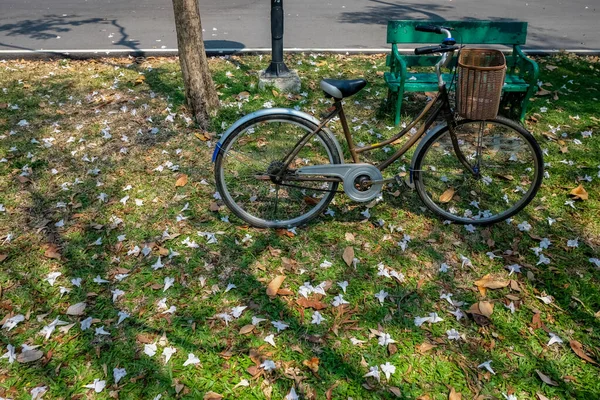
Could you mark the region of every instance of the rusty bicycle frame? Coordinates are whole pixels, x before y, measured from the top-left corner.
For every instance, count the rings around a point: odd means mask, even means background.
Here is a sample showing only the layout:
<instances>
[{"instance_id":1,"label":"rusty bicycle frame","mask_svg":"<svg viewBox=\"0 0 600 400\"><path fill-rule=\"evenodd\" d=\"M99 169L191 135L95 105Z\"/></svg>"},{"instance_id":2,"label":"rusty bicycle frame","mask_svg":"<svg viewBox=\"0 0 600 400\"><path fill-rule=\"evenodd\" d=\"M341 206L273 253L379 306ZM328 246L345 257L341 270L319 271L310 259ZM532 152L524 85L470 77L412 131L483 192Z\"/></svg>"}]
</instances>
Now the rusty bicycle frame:
<instances>
[{"instance_id":1,"label":"rusty bicycle frame","mask_svg":"<svg viewBox=\"0 0 600 400\"><path fill-rule=\"evenodd\" d=\"M447 89L445 83L439 86L439 91L436 95L424 108L419 115L397 134L392 137L381 142L359 147L355 146L348 124L341 99L335 101L332 107L328 109L328 113L314 131L306 133L296 144L292 150L286 155L283 162L285 166L274 178L279 181L286 180L339 182L340 178L313 177L296 177L284 176L287 168L303 147L308 143L310 139L334 118L339 116L345 137L353 163L360 163L359 154L365 152L373 150L393 143L401 138L409 132L420 122L425 119L423 123L414 135L399 149L390 157L376 166L380 171L384 170L403 155L416 143L423 137L440 114L443 116L448 126L454 151L460 162L472 173L477 175L477 171L471 166L460 149L454 130L456 123L451 107ZM370 184L379 182L364 182Z\"/></svg>"}]
</instances>

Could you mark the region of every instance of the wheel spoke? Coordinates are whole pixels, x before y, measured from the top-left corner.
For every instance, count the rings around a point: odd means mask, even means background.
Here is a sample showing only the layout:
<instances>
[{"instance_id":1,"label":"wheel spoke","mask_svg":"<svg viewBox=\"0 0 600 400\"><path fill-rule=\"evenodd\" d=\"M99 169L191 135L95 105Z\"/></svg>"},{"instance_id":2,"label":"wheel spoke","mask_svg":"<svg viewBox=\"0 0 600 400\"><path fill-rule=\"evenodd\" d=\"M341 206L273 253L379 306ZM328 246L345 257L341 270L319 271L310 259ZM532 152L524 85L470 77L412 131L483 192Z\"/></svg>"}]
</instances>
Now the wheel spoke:
<instances>
[{"instance_id":1,"label":"wheel spoke","mask_svg":"<svg viewBox=\"0 0 600 400\"><path fill-rule=\"evenodd\" d=\"M320 132L303 147L287 168L282 162L302 137L315 129L312 123L289 116L267 116L257 118L255 122L237 132L225 141L221 155L217 159L215 173L218 188L225 202L236 215L252 225L264 227L287 227L301 224L318 215L331 200L338 186L337 182L283 180L275 183L275 177L280 176L282 168L294 170L306 165L317 165L341 162L332 141L324 132ZM323 184L328 192L321 191ZM302 188L292 187L298 184Z\"/></svg>"},{"instance_id":2,"label":"wheel spoke","mask_svg":"<svg viewBox=\"0 0 600 400\"><path fill-rule=\"evenodd\" d=\"M445 218L462 223L489 223L496 222L516 213L528 203L535 194L541 181L543 165L539 148L529 133L519 126L504 119L484 122L475 121L461 121L454 130L460 151L470 162L477 160L473 164L476 176L466 169L455 155L449 130L444 129L424 147L421 153L416 155L417 183L418 193L428 207Z\"/></svg>"}]
</instances>

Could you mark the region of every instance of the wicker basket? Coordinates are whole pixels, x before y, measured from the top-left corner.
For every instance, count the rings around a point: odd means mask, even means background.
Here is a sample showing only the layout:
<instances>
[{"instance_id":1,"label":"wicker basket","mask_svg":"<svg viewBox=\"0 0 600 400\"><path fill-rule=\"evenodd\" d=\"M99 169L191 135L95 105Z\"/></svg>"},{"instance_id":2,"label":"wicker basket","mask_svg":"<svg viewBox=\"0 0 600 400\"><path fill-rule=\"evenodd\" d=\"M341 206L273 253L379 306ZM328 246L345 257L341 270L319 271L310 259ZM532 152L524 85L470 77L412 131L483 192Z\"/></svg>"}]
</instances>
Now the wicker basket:
<instances>
[{"instance_id":1,"label":"wicker basket","mask_svg":"<svg viewBox=\"0 0 600 400\"><path fill-rule=\"evenodd\" d=\"M457 113L464 118L479 120L487 120L494 119L497 115L504 82L506 67L505 57L501 51L489 49L469 49L461 50L458 62L458 82L456 90Z\"/></svg>"}]
</instances>

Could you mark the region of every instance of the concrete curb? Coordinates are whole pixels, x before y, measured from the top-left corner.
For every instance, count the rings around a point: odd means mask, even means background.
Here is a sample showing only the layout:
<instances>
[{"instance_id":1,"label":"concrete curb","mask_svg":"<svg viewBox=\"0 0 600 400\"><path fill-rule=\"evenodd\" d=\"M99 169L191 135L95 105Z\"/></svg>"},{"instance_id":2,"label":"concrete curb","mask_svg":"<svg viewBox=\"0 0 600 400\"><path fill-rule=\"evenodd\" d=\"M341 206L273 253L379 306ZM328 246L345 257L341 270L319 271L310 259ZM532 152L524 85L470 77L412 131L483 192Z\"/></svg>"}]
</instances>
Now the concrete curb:
<instances>
[{"instance_id":1,"label":"concrete curb","mask_svg":"<svg viewBox=\"0 0 600 400\"><path fill-rule=\"evenodd\" d=\"M58 50L0 50L0 59L54 59L58 58L81 59L90 59L112 57L168 57L177 56L178 49L60 49ZM325 53L348 54L386 54L390 52L390 48L287 48L283 50L288 53ZM217 48L206 50L208 56L219 56L237 54L271 54L271 48ZM544 56L565 52L585 56L591 56L600 55L600 50L576 49L523 49L526 54ZM414 48L403 48L398 51L403 54L413 54Z\"/></svg>"}]
</instances>

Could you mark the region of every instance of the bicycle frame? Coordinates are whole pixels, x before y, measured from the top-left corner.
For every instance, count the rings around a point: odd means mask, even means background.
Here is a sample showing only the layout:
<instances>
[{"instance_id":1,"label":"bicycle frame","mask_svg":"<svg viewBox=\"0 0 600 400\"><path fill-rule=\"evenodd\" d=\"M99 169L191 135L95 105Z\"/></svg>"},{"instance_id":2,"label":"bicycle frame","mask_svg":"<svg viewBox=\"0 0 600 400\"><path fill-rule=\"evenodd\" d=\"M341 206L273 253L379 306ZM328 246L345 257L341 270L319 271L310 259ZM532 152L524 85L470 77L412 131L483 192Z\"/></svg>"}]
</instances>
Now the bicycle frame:
<instances>
[{"instance_id":1,"label":"bicycle frame","mask_svg":"<svg viewBox=\"0 0 600 400\"><path fill-rule=\"evenodd\" d=\"M286 156L283 162L286 166L290 165L303 146L307 144L310 139L330 121L337 116L339 116L345 137L353 163L360 163L359 154L383 147L397 141L413 129L419 122L424 121L415 134L398 150L390 157L376 166L381 172L401 157L416 143L421 139L441 113L448 125L454 150L461 163L474 174L473 168L468 162L460 149L454 132L454 128L456 124L450 104L446 85L442 82L439 87L439 92L425 107L415 119L397 134L390 138L378 143L360 147L355 146L347 121L343 107L342 100L336 100L324 118L314 131L306 133ZM340 181L336 178L321 178L317 180L332 181ZM282 179L285 168L276 177Z\"/></svg>"}]
</instances>

